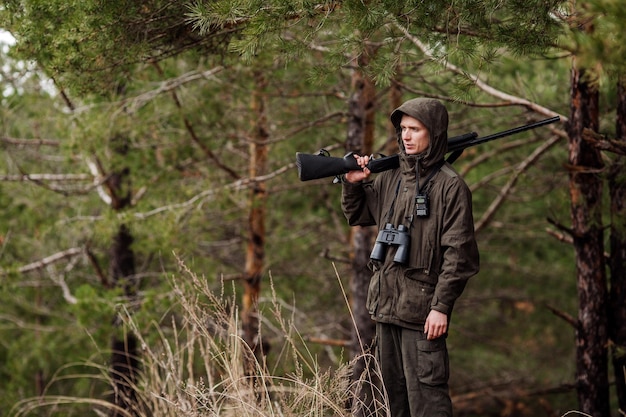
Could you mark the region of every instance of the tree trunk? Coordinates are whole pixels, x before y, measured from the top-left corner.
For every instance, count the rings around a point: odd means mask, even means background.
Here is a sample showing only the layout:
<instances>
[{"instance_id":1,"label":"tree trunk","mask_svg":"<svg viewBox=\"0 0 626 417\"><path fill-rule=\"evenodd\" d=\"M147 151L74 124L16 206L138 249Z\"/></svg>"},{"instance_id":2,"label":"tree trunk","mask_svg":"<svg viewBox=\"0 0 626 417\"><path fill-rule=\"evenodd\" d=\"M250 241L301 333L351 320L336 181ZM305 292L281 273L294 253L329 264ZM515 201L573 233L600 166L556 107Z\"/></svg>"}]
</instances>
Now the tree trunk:
<instances>
[{"instance_id":1,"label":"tree trunk","mask_svg":"<svg viewBox=\"0 0 626 417\"><path fill-rule=\"evenodd\" d=\"M253 181L249 201L248 235L244 279L244 287L242 319L243 336L251 351L257 359L261 359L263 351L259 325L258 304L264 260L265 226L265 219L267 192L265 183L261 181ZM256 89L252 97L252 113L255 117L253 128L253 133L250 143L250 157L249 174L251 179L266 173L267 169L268 147L269 130L267 124L265 90L268 82L259 70L255 75ZM254 358L247 356L244 364L246 372L250 374L254 372Z\"/></svg>"},{"instance_id":2,"label":"tree trunk","mask_svg":"<svg viewBox=\"0 0 626 417\"><path fill-rule=\"evenodd\" d=\"M113 403L117 406L133 415L138 415L137 398L135 390L139 371L139 353L137 349L138 343L134 334L118 329L111 338L111 353L110 375L113 387ZM109 254L109 275L110 279L105 281L108 288L122 289L127 302L130 306L136 302L137 294L137 281L135 275L135 258L132 248L133 238L131 232L125 224L121 224L113 240ZM111 209L117 212L124 210L131 204L130 170L126 168L111 173L108 177L105 185L111 198ZM123 155L126 151L125 137L114 137L111 143L116 152ZM121 327L120 317L114 317L114 324ZM114 410L111 416L116 417L122 415Z\"/></svg>"},{"instance_id":3,"label":"tree trunk","mask_svg":"<svg viewBox=\"0 0 626 417\"><path fill-rule=\"evenodd\" d=\"M578 325L576 330L577 388L580 411L595 417L610 416L608 380L607 327L607 312L608 292L605 269L603 239L602 210L602 179L600 175L603 166L600 152L587 143L582 138L583 129L587 128L598 131L598 78L594 71L578 68L575 63L572 70L570 122L568 127L569 141L570 185L572 227L573 240L576 259L577 281L579 304Z\"/></svg>"},{"instance_id":4,"label":"tree trunk","mask_svg":"<svg viewBox=\"0 0 626 417\"><path fill-rule=\"evenodd\" d=\"M135 390L139 369L139 353L137 349L136 335L121 330L112 336L111 347L112 351L110 375L113 383L113 401L115 405L129 412L133 415L138 415L132 411L137 409L136 405L137 399ZM131 247L133 240L131 233L125 225L121 225L112 245L110 253L110 276L115 287L123 289L128 303L132 303L136 301L135 263L134 258L134 253ZM114 411L112 417L122 416L118 412ZM116 325L120 324L116 318Z\"/></svg>"},{"instance_id":5,"label":"tree trunk","mask_svg":"<svg viewBox=\"0 0 626 417\"><path fill-rule=\"evenodd\" d=\"M366 301L371 273L367 266L372 244L376 231L373 227L357 227L351 229L351 241L353 246L352 261L352 275L349 286L351 297L351 309L356 325L352 332L350 348L351 357L355 360L352 375L352 381L362 381L354 385L355 389L352 407L354 416L370 415L374 398L374 368L371 360L370 351L375 335L375 324L372 320L366 308ZM375 89L372 81L357 69L352 73L352 94L349 101L349 117L346 150L355 152L361 155L368 155L372 153L374 134ZM364 54L359 57L358 67L366 67L368 57Z\"/></svg>"},{"instance_id":6,"label":"tree trunk","mask_svg":"<svg viewBox=\"0 0 626 417\"><path fill-rule=\"evenodd\" d=\"M398 136L394 125L390 121L387 124L387 140L385 144L384 151L384 155L392 155L398 153L400 149L399 150ZM389 115L402 104L402 90L397 82L393 82L388 95L389 101L389 109L388 113ZM398 68L397 77L401 76L400 72L401 68Z\"/></svg>"},{"instance_id":7,"label":"tree trunk","mask_svg":"<svg viewBox=\"0 0 626 417\"><path fill-rule=\"evenodd\" d=\"M622 414L626 413L626 302L626 168L625 157L617 154L609 172L609 185L611 226L610 231L610 273L611 281L609 297L609 334L616 389L618 404ZM626 76L622 76L618 84L618 96L616 130L616 139L620 141L626 141Z\"/></svg>"}]
</instances>

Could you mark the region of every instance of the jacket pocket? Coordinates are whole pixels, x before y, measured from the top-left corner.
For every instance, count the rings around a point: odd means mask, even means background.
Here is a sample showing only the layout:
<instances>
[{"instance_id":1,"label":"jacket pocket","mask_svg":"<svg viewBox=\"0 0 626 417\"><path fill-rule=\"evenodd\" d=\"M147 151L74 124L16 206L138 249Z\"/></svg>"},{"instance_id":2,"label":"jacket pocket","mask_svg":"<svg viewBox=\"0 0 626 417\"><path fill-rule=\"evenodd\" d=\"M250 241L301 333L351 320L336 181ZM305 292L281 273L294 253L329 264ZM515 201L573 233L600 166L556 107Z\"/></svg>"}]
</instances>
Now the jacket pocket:
<instances>
[{"instance_id":1,"label":"jacket pocket","mask_svg":"<svg viewBox=\"0 0 626 417\"><path fill-rule=\"evenodd\" d=\"M407 269L400 281L398 287L398 301L396 311L399 319L409 322L419 324L424 323L430 311L431 302L434 295L436 281L419 269Z\"/></svg>"},{"instance_id":2,"label":"jacket pocket","mask_svg":"<svg viewBox=\"0 0 626 417\"><path fill-rule=\"evenodd\" d=\"M420 382L426 385L433 386L441 385L447 383L449 378L449 359L446 344L446 339L442 337L432 340L421 340L417 342L418 358L417 376Z\"/></svg>"}]
</instances>

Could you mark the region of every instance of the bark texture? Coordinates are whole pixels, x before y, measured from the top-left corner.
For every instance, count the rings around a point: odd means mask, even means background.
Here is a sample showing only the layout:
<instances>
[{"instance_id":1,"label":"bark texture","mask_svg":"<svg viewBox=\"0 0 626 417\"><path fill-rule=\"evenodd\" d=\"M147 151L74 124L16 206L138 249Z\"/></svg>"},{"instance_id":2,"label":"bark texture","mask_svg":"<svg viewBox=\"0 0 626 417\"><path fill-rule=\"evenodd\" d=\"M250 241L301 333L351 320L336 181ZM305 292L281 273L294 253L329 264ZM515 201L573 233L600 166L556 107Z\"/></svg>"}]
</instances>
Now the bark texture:
<instances>
[{"instance_id":1,"label":"bark texture","mask_svg":"<svg viewBox=\"0 0 626 417\"><path fill-rule=\"evenodd\" d=\"M605 270L602 217L602 176L603 164L600 152L582 139L583 128L598 130L598 79L594 71L574 66L572 70L570 120L568 128L569 140L570 186L572 231L576 262L577 284L579 303L578 324L576 329L577 389L580 411L595 417L610 416L608 381L607 322L608 289Z\"/></svg>"},{"instance_id":2,"label":"bark texture","mask_svg":"<svg viewBox=\"0 0 626 417\"><path fill-rule=\"evenodd\" d=\"M613 162L609 174L610 214L611 218L610 237L610 260L609 325L609 334L616 389L618 404L622 414L626 413L626 161L624 156L617 154ZM626 144L626 76L623 76L618 84L618 97L616 127L616 140Z\"/></svg>"},{"instance_id":3,"label":"bark texture","mask_svg":"<svg viewBox=\"0 0 626 417\"><path fill-rule=\"evenodd\" d=\"M113 383L113 401L115 405L127 411L132 415L138 415L134 410L138 410L135 389L140 370L139 361L138 343L135 335L120 330L113 335L111 342L112 351L110 376ZM110 277L115 288L122 288L128 304L136 303L137 291L137 284L135 276L135 264L134 253L132 249L133 238L129 230L125 225L121 225L113 241L110 254ZM112 415L116 417L122 415L114 410ZM116 325L121 325L116 317Z\"/></svg>"}]
</instances>

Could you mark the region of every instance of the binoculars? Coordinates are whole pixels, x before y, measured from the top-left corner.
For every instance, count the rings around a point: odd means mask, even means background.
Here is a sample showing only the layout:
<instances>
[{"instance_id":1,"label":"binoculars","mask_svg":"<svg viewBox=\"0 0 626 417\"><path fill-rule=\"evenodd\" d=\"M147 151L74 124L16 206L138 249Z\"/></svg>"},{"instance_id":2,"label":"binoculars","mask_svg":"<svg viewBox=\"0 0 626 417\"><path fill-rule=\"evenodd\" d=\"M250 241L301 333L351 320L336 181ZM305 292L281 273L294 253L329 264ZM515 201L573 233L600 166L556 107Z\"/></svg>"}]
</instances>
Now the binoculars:
<instances>
[{"instance_id":1,"label":"binoculars","mask_svg":"<svg viewBox=\"0 0 626 417\"><path fill-rule=\"evenodd\" d=\"M394 257L394 262L404 264L408 263L410 242L410 236L405 225L399 225L397 229L391 224L387 223L383 229L379 231L375 244L370 256L371 259L383 262L386 256L387 247L392 245L398 247Z\"/></svg>"}]
</instances>

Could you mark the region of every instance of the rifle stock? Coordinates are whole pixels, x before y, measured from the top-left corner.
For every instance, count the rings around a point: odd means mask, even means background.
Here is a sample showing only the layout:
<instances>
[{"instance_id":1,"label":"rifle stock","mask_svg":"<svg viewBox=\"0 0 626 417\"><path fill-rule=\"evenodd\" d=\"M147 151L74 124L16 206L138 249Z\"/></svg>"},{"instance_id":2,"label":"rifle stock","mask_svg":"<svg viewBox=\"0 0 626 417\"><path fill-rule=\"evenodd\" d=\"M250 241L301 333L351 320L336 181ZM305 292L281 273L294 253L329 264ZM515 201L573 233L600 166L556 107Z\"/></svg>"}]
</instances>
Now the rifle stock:
<instances>
[{"instance_id":1,"label":"rifle stock","mask_svg":"<svg viewBox=\"0 0 626 417\"><path fill-rule=\"evenodd\" d=\"M296 152L296 164L298 168L298 174L301 181L305 181L340 175L344 174L350 171L361 169L353 156L353 152L346 154L343 158L326 156L322 154L308 154ZM368 167L372 173L377 173L396 168L399 166L399 155L395 155L387 156L370 160Z\"/></svg>"},{"instance_id":2,"label":"rifle stock","mask_svg":"<svg viewBox=\"0 0 626 417\"><path fill-rule=\"evenodd\" d=\"M317 154L296 153L296 163L300 180L305 181L341 175L353 170L360 169L353 156L353 152L348 153L343 158L327 156L324 149ZM467 148L515 134L541 126L559 121L560 117L556 116L551 118L479 138L477 133L472 132L457 136L448 139L448 150L450 154L446 161L453 163L461 154ZM399 154L369 160L368 167L373 174L399 167Z\"/></svg>"}]
</instances>

